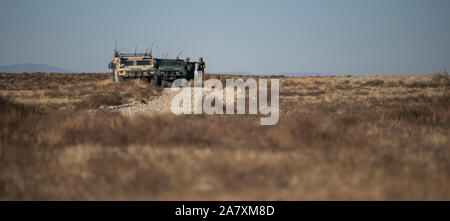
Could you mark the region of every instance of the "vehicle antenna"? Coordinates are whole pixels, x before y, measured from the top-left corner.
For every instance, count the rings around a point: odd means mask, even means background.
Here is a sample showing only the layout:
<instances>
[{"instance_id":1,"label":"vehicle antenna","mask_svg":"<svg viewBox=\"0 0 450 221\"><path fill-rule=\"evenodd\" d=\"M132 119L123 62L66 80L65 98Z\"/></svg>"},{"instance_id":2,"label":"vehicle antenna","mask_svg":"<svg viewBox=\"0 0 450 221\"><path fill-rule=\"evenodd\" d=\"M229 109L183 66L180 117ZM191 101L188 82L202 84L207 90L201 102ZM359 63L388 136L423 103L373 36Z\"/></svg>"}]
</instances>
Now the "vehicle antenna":
<instances>
[{"instance_id":1,"label":"vehicle antenna","mask_svg":"<svg viewBox=\"0 0 450 221\"><path fill-rule=\"evenodd\" d=\"M153 40L150 48L150 57L152 57L152 50L154 43L154 42Z\"/></svg>"},{"instance_id":2,"label":"vehicle antenna","mask_svg":"<svg viewBox=\"0 0 450 221\"><path fill-rule=\"evenodd\" d=\"M115 46L113 50L114 50L114 57L118 57L119 55L119 50L117 48L117 40L115 40Z\"/></svg>"},{"instance_id":3,"label":"vehicle antenna","mask_svg":"<svg viewBox=\"0 0 450 221\"><path fill-rule=\"evenodd\" d=\"M181 51L176 57L176 59L179 59L179 57L183 52L185 50L181 50Z\"/></svg>"}]
</instances>

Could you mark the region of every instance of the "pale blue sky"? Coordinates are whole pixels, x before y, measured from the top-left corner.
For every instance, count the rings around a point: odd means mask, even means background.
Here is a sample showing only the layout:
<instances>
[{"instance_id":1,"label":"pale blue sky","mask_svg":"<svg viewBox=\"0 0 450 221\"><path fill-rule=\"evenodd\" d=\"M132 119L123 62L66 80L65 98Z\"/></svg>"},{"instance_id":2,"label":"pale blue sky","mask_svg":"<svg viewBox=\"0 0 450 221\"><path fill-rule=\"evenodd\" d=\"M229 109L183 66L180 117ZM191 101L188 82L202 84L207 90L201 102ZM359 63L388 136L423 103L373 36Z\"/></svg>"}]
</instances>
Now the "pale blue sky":
<instances>
[{"instance_id":1,"label":"pale blue sky","mask_svg":"<svg viewBox=\"0 0 450 221\"><path fill-rule=\"evenodd\" d=\"M79 72L99 72L108 71L106 63L112 59L114 43L117 39L120 48L127 48L133 53L136 43L139 50L145 50L154 40L159 49L154 46L154 56L167 51L170 57L175 57L180 50L185 49L182 57L189 56L196 59L200 56L204 56L209 72L242 71L257 73L292 72L338 73L345 74L408 74L431 73L450 68L450 0L354 0L266 1L261 0L221 1L177 1L173 0L157 1L71 1L41 0L37 1L1 0L0 5L0 65L23 63L43 63Z\"/></svg>"}]
</instances>

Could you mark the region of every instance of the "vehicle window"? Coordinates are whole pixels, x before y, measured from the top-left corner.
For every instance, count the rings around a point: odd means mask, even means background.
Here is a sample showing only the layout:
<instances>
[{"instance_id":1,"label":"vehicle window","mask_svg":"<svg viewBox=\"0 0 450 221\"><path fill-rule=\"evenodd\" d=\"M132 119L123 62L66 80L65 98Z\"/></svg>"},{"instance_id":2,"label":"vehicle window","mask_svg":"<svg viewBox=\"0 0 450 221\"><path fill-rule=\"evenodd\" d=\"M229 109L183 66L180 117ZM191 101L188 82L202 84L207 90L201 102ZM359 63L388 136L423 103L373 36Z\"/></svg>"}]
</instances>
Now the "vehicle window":
<instances>
[{"instance_id":1,"label":"vehicle window","mask_svg":"<svg viewBox=\"0 0 450 221\"><path fill-rule=\"evenodd\" d=\"M175 61L170 63L172 64L169 66L176 67L183 67L183 65L184 67L183 62L179 61Z\"/></svg>"},{"instance_id":2,"label":"vehicle window","mask_svg":"<svg viewBox=\"0 0 450 221\"><path fill-rule=\"evenodd\" d=\"M137 66L151 65L150 64L150 60L139 60L141 61L137 61Z\"/></svg>"},{"instance_id":3,"label":"vehicle window","mask_svg":"<svg viewBox=\"0 0 450 221\"><path fill-rule=\"evenodd\" d=\"M133 61L121 60L120 62L121 66L133 66Z\"/></svg>"},{"instance_id":4,"label":"vehicle window","mask_svg":"<svg viewBox=\"0 0 450 221\"><path fill-rule=\"evenodd\" d=\"M165 61L160 61L158 62L159 66L166 66L167 65Z\"/></svg>"}]
</instances>

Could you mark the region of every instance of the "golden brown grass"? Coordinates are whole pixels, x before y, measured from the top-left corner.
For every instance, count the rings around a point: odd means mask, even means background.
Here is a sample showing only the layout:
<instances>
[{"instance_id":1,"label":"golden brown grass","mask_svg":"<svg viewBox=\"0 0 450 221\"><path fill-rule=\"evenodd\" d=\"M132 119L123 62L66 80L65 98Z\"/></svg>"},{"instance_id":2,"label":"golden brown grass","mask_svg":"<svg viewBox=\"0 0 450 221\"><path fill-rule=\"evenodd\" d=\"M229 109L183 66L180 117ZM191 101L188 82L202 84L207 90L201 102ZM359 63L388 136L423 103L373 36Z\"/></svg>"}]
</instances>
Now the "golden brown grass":
<instances>
[{"instance_id":1,"label":"golden brown grass","mask_svg":"<svg viewBox=\"0 0 450 221\"><path fill-rule=\"evenodd\" d=\"M29 79L19 75L1 75L0 122L0 200L197 200L201 199L214 200L450 200L450 184L450 109L448 75L438 74L433 76L407 77L403 76L381 77L329 77L281 78L280 122L274 126L259 126L259 117L252 115L219 115L175 116L169 113L145 117L128 117L115 113L100 111L87 115L82 109L112 104L103 99L93 104L80 104L98 95L109 96L114 90L123 89L118 99L130 93L125 102L159 94L158 90L142 82L129 81L124 84L110 84L108 75L91 76L77 82L83 75L55 75L56 81L51 75L31 76L35 80L39 78L42 84L26 86ZM67 99L59 104L52 98ZM41 87L47 81L51 88Z\"/></svg>"},{"instance_id":2,"label":"golden brown grass","mask_svg":"<svg viewBox=\"0 0 450 221\"><path fill-rule=\"evenodd\" d=\"M161 91L161 88L154 87L143 80L126 81L121 84L114 83L111 78L111 74L0 74L0 95L9 96L21 103L35 104L42 108L49 110L77 110L94 109L103 106L118 105L140 100L144 98L148 98L159 95Z\"/></svg>"}]
</instances>

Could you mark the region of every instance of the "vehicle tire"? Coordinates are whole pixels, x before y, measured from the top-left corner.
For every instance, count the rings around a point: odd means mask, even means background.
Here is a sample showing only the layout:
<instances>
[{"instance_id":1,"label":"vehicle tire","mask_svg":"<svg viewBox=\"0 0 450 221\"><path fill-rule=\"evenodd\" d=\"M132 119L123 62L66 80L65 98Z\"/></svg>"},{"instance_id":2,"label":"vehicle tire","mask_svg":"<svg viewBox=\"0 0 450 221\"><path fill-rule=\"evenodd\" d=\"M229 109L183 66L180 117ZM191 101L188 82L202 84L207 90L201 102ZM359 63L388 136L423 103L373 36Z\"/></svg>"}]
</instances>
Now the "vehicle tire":
<instances>
[{"instance_id":1,"label":"vehicle tire","mask_svg":"<svg viewBox=\"0 0 450 221\"><path fill-rule=\"evenodd\" d=\"M157 83L158 86L162 86L162 79L158 78Z\"/></svg>"},{"instance_id":2,"label":"vehicle tire","mask_svg":"<svg viewBox=\"0 0 450 221\"><path fill-rule=\"evenodd\" d=\"M124 77L123 76L119 76L118 78L118 82L123 82L124 81Z\"/></svg>"},{"instance_id":3,"label":"vehicle tire","mask_svg":"<svg viewBox=\"0 0 450 221\"><path fill-rule=\"evenodd\" d=\"M150 80L151 84L156 85L154 86L160 85L158 83L158 79L157 75L153 75Z\"/></svg>"},{"instance_id":4,"label":"vehicle tire","mask_svg":"<svg viewBox=\"0 0 450 221\"><path fill-rule=\"evenodd\" d=\"M171 87L172 82L171 81L163 80L162 83L162 87L167 88Z\"/></svg>"}]
</instances>

